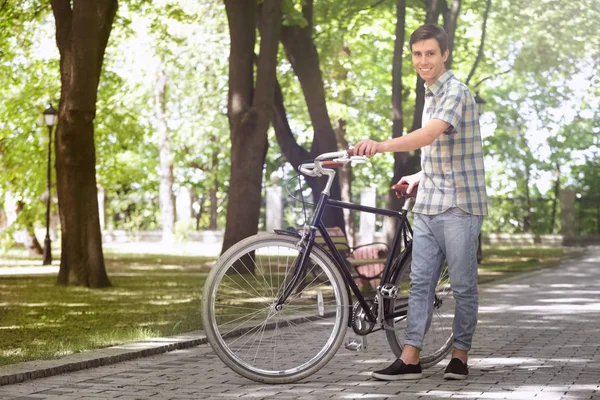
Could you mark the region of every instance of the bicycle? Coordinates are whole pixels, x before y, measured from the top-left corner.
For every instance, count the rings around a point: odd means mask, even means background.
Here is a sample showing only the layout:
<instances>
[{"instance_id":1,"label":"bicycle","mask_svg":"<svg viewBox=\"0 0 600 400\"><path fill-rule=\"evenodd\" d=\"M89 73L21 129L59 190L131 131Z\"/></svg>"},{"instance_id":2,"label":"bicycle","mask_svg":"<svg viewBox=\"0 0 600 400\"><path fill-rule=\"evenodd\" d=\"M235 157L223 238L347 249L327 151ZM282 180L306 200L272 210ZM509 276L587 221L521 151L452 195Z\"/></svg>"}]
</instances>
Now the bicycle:
<instances>
[{"instance_id":1,"label":"bicycle","mask_svg":"<svg viewBox=\"0 0 600 400\"><path fill-rule=\"evenodd\" d=\"M412 230L407 216L412 200L401 187L393 188L406 198L403 210L397 211L365 206L331 199L329 193L337 168L352 161L363 162L367 159L342 152L320 154L312 163L302 164L298 169L303 174L314 177L326 176L328 180L316 206L310 223L299 233L277 229L274 233L260 233L236 244L223 254L212 269L205 284L202 303L203 326L209 342L220 359L233 370L246 378L263 383L290 383L306 378L324 367L342 345L348 326L364 341L371 332L384 331L393 354L398 358L402 350L401 332L406 328L412 245ZM346 266L343 256L338 252L321 219L326 206L337 207L397 218L397 228L375 296L365 299ZM435 289L434 309L421 354L421 365L425 368L435 365L449 353L453 342L452 329L454 306L447 267L444 262ZM326 246L315 243L316 231L321 234ZM351 305L352 293L357 301Z\"/></svg>"}]
</instances>

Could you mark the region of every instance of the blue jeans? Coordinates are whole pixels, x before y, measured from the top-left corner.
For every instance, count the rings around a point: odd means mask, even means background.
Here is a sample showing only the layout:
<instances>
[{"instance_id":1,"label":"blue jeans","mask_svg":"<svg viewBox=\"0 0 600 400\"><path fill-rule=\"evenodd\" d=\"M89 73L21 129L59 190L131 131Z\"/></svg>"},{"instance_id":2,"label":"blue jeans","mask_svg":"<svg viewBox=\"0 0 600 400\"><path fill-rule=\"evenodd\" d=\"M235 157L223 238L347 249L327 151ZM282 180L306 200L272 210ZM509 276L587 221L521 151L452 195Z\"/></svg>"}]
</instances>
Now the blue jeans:
<instances>
[{"instance_id":1,"label":"blue jeans","mask_svg":"<svg viewBox=\"0 0 600 400\"><path fill-rule=\"evenodd\" d=\"M453 324L454 348L469 351L477 322L478 304L477 267L476 255L478 244L478 238L483 220L483 216L471 215L456 207L452 207L442 214L434 215L414 214L414 227L411 278L407 324L404 344L422 349L423 340L432 318L435 290L441 271L443 260L447 261L451 284L456 305Z\"/></svg>"}]
</instances>

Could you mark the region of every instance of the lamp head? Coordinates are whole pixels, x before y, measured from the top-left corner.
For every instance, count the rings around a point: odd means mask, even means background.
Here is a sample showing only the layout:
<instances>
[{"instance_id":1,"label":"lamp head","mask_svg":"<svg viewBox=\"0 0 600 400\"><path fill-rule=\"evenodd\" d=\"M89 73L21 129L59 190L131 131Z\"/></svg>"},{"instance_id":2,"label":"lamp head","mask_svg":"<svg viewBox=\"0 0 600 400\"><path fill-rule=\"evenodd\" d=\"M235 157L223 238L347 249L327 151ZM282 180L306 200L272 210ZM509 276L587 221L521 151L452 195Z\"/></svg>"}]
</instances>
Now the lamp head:
<instances>
[{"instance_id":1,"label":"lamp head","mask_svg":"<svg viewBox=\"0 0 600 400\"><path fill-rule=\"evenodd\" d=\"M53 108L51 104L50 105L43 113L44 119L44 121L48 127L51 127L56 125L58 121L58 115L57 110Z\"/></svg>"}]
</instances>

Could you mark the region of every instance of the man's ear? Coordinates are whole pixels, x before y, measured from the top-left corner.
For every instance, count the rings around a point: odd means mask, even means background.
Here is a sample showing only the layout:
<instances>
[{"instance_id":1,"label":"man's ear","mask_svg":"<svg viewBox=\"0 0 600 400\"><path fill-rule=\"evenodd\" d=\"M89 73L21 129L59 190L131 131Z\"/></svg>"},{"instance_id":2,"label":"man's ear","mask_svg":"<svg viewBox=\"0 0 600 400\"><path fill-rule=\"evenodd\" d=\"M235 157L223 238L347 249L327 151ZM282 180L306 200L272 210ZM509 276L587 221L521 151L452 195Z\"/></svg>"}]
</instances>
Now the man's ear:
<instances>
[{"instance_id":1,"label":"man's ear","mask_svg":"<svg viewBox=\"0 0 600 400\"><path fill-rule=\"evenodd\" d=\"M446 49L443 55L443 59L444 63L446 62L449 56L449 49Z\"/></svg>"}]
</instances>

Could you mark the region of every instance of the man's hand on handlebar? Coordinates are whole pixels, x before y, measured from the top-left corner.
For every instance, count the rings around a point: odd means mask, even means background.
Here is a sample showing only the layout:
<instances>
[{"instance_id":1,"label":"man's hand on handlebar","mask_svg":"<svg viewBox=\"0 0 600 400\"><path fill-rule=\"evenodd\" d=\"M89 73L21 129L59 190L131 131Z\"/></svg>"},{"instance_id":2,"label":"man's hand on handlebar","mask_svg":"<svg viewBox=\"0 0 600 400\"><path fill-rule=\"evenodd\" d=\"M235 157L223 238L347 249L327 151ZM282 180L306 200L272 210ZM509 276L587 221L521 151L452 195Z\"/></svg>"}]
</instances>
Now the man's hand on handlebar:
<instances>
[{"instance_id":1,"label":"man's hand on handlebar","mask_svg":"<svg viewBox=\"0 0 600 400\"><path fill-rule=\"evenodd\" d=\"M398 182L397 184L407 184L408 186L407 190L405 191L409 194L411 194L413 189L416 185L417 186L422 178L422 172L417 172L417 173L407 176L402 177Z\"/></svg>"},{"instance_id":2,"label":"man's hand on handlebar","mask_svg":"<svg viewBox=\"0 0 600 400\"><path fill-rule=\"evenodd\" d=\"M360 156L365 155L363 156L371 157L376 154L383 152L382 143L369 139L364 139L355 144L352 150L353 150L354 154Z\"/></svg>"}]
</instances>

